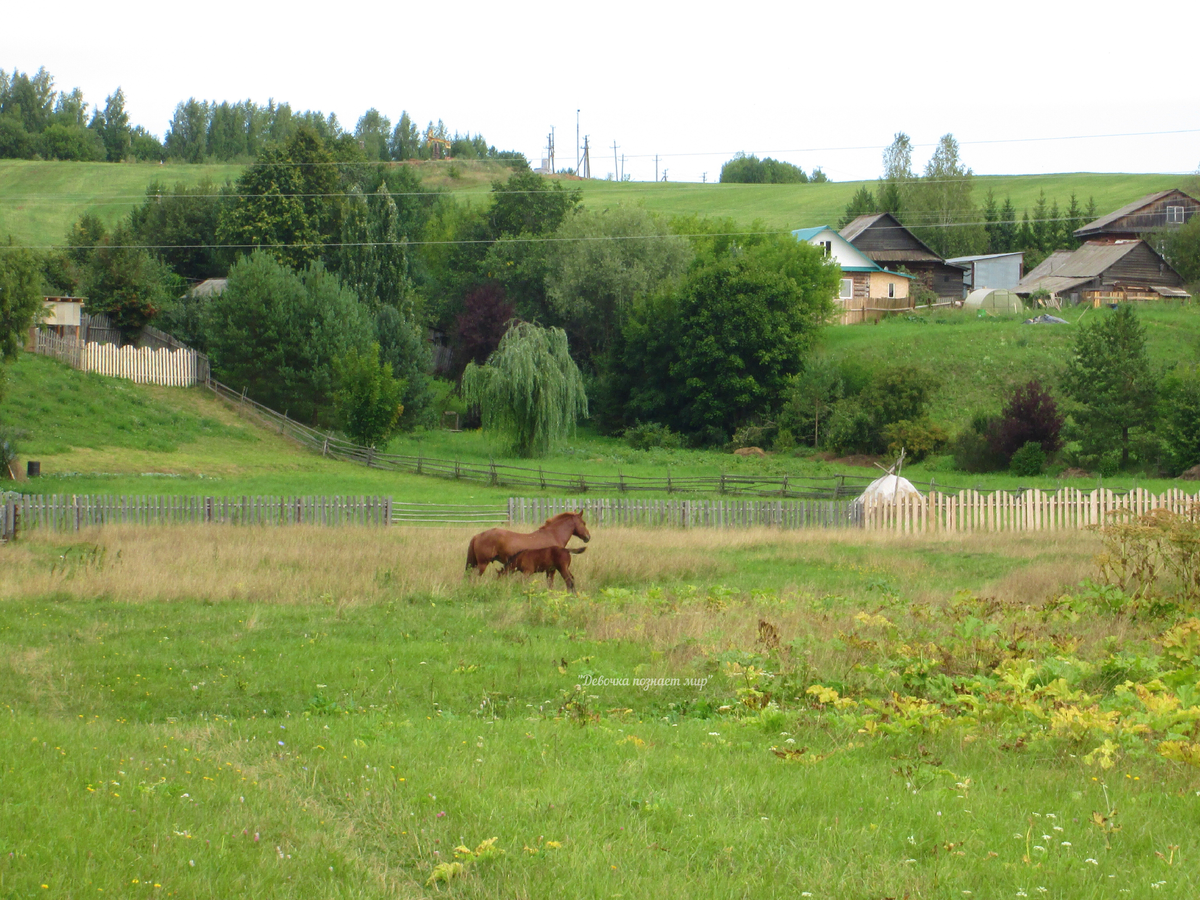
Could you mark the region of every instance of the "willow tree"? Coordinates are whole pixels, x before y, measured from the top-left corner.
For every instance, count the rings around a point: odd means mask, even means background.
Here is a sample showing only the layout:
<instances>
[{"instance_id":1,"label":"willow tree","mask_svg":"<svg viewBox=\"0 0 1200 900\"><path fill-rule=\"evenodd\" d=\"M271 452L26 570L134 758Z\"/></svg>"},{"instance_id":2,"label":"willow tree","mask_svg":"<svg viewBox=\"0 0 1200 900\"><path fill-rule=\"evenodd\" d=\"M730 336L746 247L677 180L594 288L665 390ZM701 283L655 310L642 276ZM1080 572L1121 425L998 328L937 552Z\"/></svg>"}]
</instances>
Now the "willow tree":
<instances>
[{"instance_id":1,"label":"willow tree","mask_svg":"<svg viewBox=\"0 0 1200 900\"><path fill-rule=\"evenodd\" d=\"M588 415L588 403L581 375L569 354L566 333L560 328L545 328L518 321L508 329L497 348L482 367L470 362L463 375L462 390L467 402L480 408L484 431L500 438L518 455L524 457L542 456L565 439L580 417Z\"/></svg>"}]
</instances>

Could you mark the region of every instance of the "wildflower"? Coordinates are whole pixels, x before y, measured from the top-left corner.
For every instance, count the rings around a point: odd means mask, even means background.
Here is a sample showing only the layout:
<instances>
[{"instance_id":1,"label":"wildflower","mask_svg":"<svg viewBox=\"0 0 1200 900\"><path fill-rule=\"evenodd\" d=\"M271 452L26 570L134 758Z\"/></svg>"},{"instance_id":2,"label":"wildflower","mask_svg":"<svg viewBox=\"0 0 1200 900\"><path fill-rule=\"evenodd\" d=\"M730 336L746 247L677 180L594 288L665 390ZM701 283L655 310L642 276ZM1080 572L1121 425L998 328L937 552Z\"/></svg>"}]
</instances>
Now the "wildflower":
<instances>
[{"instance_id":1,"label":"wildflower","mask_svg":"<svg viewBox=\"0 0 1200 900\"><path fill-rule=\"evenodd\" d=\"M1066 847L1070 847L1072 846L1071 842L1067 841L1063 841L1062 843L1061 841L1061 846Z\"/></svg>"},{"instance_id":2,"label":"wildflower","mask_svg":"<svg viewBox=\"0 0 1200 900\"><path fill-rule=\"evenodd\" d=\"M446 816L446 812L444 811L439 811L436 816L436 818L441 818Z\"/></svg>"},{"instance_id":3,"label":"wildflower","mask_svg":"<svg viewBox=\"0 0 1200 900\"><path fill-rule=\"evenodd\" d=\"M1093 865L1098 865L1098 860L1097 860L1093 858L1088 858L1084 861Z\"/></svg>"}]
</instances>

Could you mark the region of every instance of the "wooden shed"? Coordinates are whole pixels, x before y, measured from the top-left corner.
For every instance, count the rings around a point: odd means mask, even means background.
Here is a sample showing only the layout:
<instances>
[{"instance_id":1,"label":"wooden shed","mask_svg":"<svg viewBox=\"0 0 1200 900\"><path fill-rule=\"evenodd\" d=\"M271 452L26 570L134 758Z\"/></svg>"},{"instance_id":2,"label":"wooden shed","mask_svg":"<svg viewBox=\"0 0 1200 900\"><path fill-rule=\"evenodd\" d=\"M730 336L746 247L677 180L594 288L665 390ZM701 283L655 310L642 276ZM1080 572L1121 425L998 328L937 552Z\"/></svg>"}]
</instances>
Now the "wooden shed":
<instances>
[{"instance_id":1,"label":"wooden shed","mask_svg":"<svg viewBox=\"0 0 1200 900\"><path fill-rule=\"evenodd\" d=\"M1081 241L1096 241L1110 243L1123 240L1136 240L1146 233L1154 230L1177 227L1186 223L1200 210L1200 202L1177 188L1148 195L1133 202L1074 231L1075 238Z\"/></svg>"},{"instance_id":2,"label":"wooden shed","mask_svg":"<svg viewBox=\"0 0 1200 900\"><path fill-rule=\"evenodd\" d=\"M858 216L839 233L858 249L883 268L897 270L901 268L915 276L927 288L943 299L962 300L965 268L949 264L904 226L891 214L887 212Z\"/></svg>"},{"instance_id":3,"label":"wooden shed","mask_svg":"<svg viewBox=\"0 0 1200 900\"><path fill-rule=\"evenodd\" d=\"M1088 242L1075 251L1057 251L1028 273L1014 290L1025 297L1043 288L1061 299L1094 305L1131 300L1146 300L1190 297L1179 274L1144 240L1109 243L1101 241Z\"/></svg>"}]
</instances>

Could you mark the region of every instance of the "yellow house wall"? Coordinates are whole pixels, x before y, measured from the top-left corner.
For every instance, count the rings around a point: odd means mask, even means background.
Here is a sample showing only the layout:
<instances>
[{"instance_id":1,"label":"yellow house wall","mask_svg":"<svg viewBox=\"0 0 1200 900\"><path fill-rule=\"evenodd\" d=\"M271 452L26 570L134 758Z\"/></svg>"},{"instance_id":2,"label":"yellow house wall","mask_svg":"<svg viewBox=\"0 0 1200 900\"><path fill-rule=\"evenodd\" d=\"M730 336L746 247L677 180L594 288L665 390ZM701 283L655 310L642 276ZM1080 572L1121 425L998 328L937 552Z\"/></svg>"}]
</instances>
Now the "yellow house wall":
<instances>
[{"instance_id":1,"label":"yellow house wall","mask_svg":"<svg viewBox=\"0 0 1200 900\"><path fill-rule=\"evenodd\" d=\"M902 299L908 297L909 280L901 277L884 272L870 272L869 295L872 299L888 298L888 286L890 282L895 285L895 299Z\"/></svg>"}]
</instances>

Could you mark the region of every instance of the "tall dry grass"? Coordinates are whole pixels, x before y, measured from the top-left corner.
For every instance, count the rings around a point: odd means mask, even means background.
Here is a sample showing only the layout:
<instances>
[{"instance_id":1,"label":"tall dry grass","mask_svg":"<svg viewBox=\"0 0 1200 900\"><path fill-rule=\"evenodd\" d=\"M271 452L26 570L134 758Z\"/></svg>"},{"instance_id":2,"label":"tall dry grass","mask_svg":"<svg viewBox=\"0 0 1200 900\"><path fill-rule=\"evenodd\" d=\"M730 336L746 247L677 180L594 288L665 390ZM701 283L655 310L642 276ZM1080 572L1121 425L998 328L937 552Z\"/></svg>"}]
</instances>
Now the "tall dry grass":
<instances>
[{"instance_id":1,"label":"tall dry grass","mask_svg":"<svg viewBox=\"0 0 1200 900\"><path fill-rule=\"evenodd\" d=\"M57 595L78 598L108 597L132 602L185 599L296 603L327 601L372 603L413 594L446 596L463 588L466 546L475 528L359 528L196 526L157 527L111 526L68 535L36 530L0 550L0 598ZM795 571L819 572L840 567L852 549L862 569L885 573L909 596L925 600L953 592L945 571L934 572L929 557L936 554L944 571L946 558L984 552L1017 561L1014 569L992 583L957 585L1015 603L1090 575L1096 544L1091 534L1065 533L1060 535L912 536L857 531L695 530L604 528L572 563L581 590L678 582L724 582L735 588L748 580L797 596L819 589ZM485 587L501 584L491 572L480 583ZM782 570L777 580L771 570L776 564Z\"/></svg>"}]
</instances>

